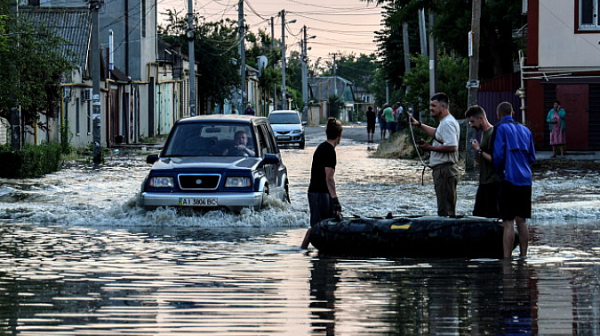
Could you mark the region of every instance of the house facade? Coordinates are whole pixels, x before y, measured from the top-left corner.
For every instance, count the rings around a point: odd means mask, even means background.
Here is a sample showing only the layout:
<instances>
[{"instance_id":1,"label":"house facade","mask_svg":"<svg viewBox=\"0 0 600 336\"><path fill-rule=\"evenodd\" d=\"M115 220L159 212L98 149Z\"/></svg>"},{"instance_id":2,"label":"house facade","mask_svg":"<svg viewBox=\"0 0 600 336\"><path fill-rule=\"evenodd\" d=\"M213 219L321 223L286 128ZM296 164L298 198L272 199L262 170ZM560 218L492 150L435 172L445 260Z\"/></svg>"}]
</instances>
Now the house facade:
<instances>
[{"instance_id":1,"label":"house facade","mask_svg":"<svg viewBox=\"0 0 600 336\"><path fill-rule=\"evenodd\" d=\"M549 149L549 128L545 119L555 100L559 100L567 112L567 150L600 150L600 25L599 0L526 0L523 7L526 12L528 22L527 31L527 51L520 56L521 76L521 87L517 92L524 101L523 108L527 117L527 122L534 134L536 147L540 149Z\"/></svg>"},{"instance_id":2,"label":"house facade","mask_svg":"<svg viewBox=\"0 0 600 336\"><path fill-rule=\"evenodd\" d=\"M308 116L307 121L312 124L319 124L320 120L325 119L329 117L328 101L330 97L335 96L340 97L344 104L344 106L341 111L340 120L347 122L352 120L355 113L355 105L353 87L353 83L339 76L324 76L320 77L312 77L308 78L309 89L312 100L316 100L319 107L317 114L315 109L311 108L311 112Z\"/></svg>"},{"instance_id":3,"label":"house facade","mask_svg":"<svg viewBox=\"0 0 600 336\"><path fill-rule=\"evenodd\" d=\"M189 99L185 93L189 83L185 83L188 73L181 69L188 64L180 60L174 65L173 59L159 54L158 41L156 33L157 21L157 0L129 0L127 1L100 1L99 18L99 49L100 59L101 145L108 147L118 144L139 143L145 138L167 133L174 121L182 117L189 116ZM51 28L71 44L84 45L83 49L70 50L83 58L73 73L66 75L62 84L64 97L60 116L48 135L37 137L37 141L58 139L57 128L68 123L72 146L84 147L93 142L91 111L91 93L92 81L90 67L91 52L95 52L91 43L91 13L87 6L87 0L20 0L21 12L38 13L36 19L46 22L52 22ZM80 16L76 22L73 16Z\"/></svg>"}]
</instances>

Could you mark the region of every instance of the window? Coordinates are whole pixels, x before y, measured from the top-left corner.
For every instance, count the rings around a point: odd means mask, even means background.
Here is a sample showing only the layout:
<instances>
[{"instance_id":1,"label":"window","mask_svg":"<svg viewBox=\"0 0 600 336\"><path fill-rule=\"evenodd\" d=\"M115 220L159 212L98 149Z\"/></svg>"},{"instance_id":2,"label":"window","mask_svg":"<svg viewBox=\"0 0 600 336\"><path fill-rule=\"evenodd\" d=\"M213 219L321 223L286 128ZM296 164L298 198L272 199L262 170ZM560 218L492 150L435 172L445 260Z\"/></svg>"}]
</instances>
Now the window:
<instances>
[{"instance_id":1,"label":"window","mask_svg":"<svg viewBox=\"0 0 600 336\"><path fill-rule=\"evenodd\" d=\"M599 0L578 0L578 9L577 14L579 19L578 22L579 31L600 31L600 24L599 19L600 9L598 5Z\"/></svg>"},{"instance_id":2,"label":"window","mask_svg":"<svg viewBox=\"0 0 600 336\"><path fill-rule=\"evenodd\" d=\"M76 109L76 130L76 134L79 135L80 131L80 102L79 104L80 99L78 98L76 98L76 105L75 103Z\"/></svg>"},{"instance_id":3,"label":"window","mask_svg":"<svg viewBox=\"0 0 600 336\"><path fill-rule=\"evenodd\" d=\"M91 134L92 130L91 124L92 120L91 111L91 102L89 99L87 102L87 131L88 135Z\"/></svg>"},{"instance_id":4,"label":"window","mask_svg":"<svg viewBox=\"0 0 600 336\"><path fill-rule=\"evenodd\" d=\"M141 3L141 25L142 37L146 37L146 0L142 0Z\"/></svg>"}]
</instances>

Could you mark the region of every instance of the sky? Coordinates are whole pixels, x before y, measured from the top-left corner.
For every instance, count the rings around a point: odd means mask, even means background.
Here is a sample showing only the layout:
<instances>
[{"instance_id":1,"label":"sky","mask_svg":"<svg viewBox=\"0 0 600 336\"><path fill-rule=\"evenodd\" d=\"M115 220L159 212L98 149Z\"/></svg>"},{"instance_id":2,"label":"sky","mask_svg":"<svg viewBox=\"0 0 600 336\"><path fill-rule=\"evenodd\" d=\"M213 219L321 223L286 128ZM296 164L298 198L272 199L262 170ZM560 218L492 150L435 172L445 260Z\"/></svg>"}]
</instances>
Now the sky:
<instances>
[{"instance_id":1,"label":"sky","mask_svg":"<svg viewBox=\"0 0 600 336\"><path fill-rule=\"evenodd\" d=\"M308 56L313 63L320 57L324 61L332 61L335 53L337 58L341 55L348 55L352 53L356 55L376 53L375 32L384 28L381 24L382 19L381 8L376 6L372 3L356 0L245 0L244 8L246 24L253 33L261 29L271 34L270 18L274 17L275 39L281 39L282 22L279 13L285 9L286 31L286 46L288 57L290 51L301 51L300 46L303 25L307 27L308 45ZM237 21L238 17L238 0L193 0L194 12L211 22L227 18ZM188 12L187 0L158 0L159 23L161 14L168 9L176 9L184 14ZM296 23L288 23L294 19ZM313 40L310 36L316 36Z\"/></svg>"}]
</instances>

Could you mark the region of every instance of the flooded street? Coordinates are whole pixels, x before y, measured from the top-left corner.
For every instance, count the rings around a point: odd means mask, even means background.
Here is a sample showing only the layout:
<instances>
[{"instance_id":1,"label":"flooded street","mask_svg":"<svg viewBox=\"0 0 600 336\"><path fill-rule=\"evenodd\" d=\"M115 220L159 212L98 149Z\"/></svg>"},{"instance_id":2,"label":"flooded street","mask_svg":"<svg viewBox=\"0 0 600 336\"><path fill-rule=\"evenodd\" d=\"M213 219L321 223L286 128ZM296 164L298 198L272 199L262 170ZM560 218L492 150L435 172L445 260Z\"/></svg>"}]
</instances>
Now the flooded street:
<instances>
[{"instance_id":1,"label":"flooded street","mask_svg":"<svg viewBox=\"0 0 600 336\"><path fill-rule=\"evenodd\" d=\"M547 335L600 335L600 172L588 170L537 171L533 188L533 219L529 222L532 235L528 259L509 262L486 259L352 259L323 256L313 249L298 249L309 222L306 195L313 151L324 138L324 131L318 130L307 139L306 150L283 149L283 157L290 175L291 206L274 201L269 208L259 212L247 210L238 215L226 213L180 214L170 210L145 211L135 205L142 180L149 170L144 156L126 152L106 156L106 164L97 170L86 163L73 163L63 170L40 179L18 180L0 179L0 335L416 335L542 334ZM369 158L374 146L344 138L337 151L336 183L345 215L359 214L367 216L436 214L436 204L430 172L426 170L422 186L422 166L416 161ZM469 173L459 182L457 212L466 216L472 211L478 176Z\"/></svg>"}]
</instances>

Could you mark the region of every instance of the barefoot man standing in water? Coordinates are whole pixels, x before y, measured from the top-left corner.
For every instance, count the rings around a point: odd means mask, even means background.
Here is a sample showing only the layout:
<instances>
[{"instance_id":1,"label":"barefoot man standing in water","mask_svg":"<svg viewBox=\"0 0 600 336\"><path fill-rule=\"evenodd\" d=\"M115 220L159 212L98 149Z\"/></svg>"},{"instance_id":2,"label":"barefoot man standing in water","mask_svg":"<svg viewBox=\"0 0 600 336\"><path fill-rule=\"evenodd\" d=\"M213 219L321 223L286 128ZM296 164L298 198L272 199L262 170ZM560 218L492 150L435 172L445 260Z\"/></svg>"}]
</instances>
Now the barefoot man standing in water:
<instances>
[{"instance_id":1,"label":"barefoot man standing in water","mask_svg":"<svg viewBox=\"0 0 600 336\"><path fill-rule=\"evenodd\" d=\"M531 217L532 173L530 166L536 160L532 134L528 128L513 119L513 106L506 101L497 106L497 115L500 122L495 126L496 130L492 140L493 146L493 163L500 182L498 210L503 223L503 244L504 258L511 258L514 242L514 227L516 222L519 235L520 257L526 257L529 237L526 219Z\"/></svg>"}]
</instances>

